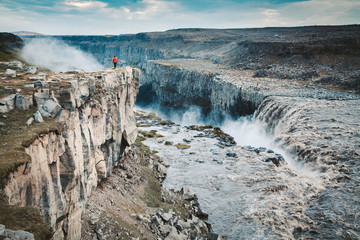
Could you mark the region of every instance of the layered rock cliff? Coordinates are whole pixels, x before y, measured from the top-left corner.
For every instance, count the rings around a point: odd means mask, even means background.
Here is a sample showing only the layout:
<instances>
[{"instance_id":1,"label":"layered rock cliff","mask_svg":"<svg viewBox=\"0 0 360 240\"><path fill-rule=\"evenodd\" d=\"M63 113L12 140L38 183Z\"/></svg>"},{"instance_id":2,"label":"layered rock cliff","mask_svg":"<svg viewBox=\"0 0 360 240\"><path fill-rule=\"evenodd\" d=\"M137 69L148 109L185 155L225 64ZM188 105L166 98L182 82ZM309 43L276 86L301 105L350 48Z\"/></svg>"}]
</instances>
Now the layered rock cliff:
<instances>
[{"instance_id":1,"label":"layered rock cliff","mask_svg":"<svg viewBox=\"0 0 360 240\"><path fill-rule=\"evenodd\" d=\"M137 136L136 121L133 110L139 84L139 72L135 69L129 68L90 74L68 74L48 75L39 90L34 97L42 115L47 113L49 117L57 117L59 121L63 122L63 132L51 132L39 134L35 140L26 146L26 153L31 157L30 161L17 167L16 171L10 173L6 180L4 192L9 204L20 206L36 206L54 233L53 239L80 239L81 233L81 216L88 198L101 180L109 176L114 168L131 148ZM49 89L44 88L45 82L50 83L50 89L54 90L49 95ZM62 79L59 84L58 79Z\"/></svg>"}]
</instances>

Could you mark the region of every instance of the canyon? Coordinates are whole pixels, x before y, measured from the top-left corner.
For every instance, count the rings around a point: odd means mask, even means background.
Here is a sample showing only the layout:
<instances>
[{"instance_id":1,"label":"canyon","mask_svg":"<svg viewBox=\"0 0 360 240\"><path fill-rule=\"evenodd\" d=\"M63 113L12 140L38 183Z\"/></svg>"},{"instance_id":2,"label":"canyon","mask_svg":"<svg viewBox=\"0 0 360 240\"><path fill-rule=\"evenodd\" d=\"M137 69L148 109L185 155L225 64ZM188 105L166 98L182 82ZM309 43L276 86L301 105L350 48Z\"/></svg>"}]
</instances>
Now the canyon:
<instances>
[{"instance_id":1,"label":"canyon","mask_svg":"<svg viewBox=\"0 0 360 240\"><path fill-rule=\"evenodd\" d=\"M8 203L21 206L36 205L47 224L51 226L55 238L80 239L81 215L89 215L90 226L87 230L90 237L92 225L99 231L98 224L92 224L94 215L102 215L95 210L97 199L88 200L95 190L99 180L109 178L113 170L126 178L126 169L113 169L129 152L137 136L136 120L132 109L135 103L140 107L154 109L165 118L180 117L196 111L198 122L207 126L192 126L187 122L163 122L158 119L138 118L138 127L146 145L158 155L155 168L164 174L163 186L179 191L185 184L195 191L201 208L210 215L208 220L215 232L227 239L325 239L359 239L359 220L360 100L360 36L360 27L356 25L348 26L320 26L288 28L242 29L181 29L162 32L112 36L57 36L53 37L92 55L106 67L110 67L111 59L116 54L121 65L132 65L124 70L106 70L100 73L58 73L46 79L54 79L55 94L41 90L33 95L37 106L58 102L61 108L60 114L48 112L48 107L38 107L41 113L58 119L65 123L59 130L53 128L26 145L26 152L32 161L17 165L16 171L10 171L4 190ZM264 146L243 142L246 137L234 125L226 126L226 122L240 123L245 115L248 127L259 126L271 139L271 145ZM19 94L8 94L1 106L7 111L27 104L27 96ZM177 230L160 231L164 238L171 233L184 237L176 224ZM35 37L23 37L25 45L47 36ZM127 167L130 173L140 163L131 158L132 165ZM232 136L216 135L220 132L214 126L219 126ZM55 79L64 79L66 85L59 84ZM92 213L85 210L88 202ZM150 214L145 219L155 216Z\"/></svg>"}]
</instances>

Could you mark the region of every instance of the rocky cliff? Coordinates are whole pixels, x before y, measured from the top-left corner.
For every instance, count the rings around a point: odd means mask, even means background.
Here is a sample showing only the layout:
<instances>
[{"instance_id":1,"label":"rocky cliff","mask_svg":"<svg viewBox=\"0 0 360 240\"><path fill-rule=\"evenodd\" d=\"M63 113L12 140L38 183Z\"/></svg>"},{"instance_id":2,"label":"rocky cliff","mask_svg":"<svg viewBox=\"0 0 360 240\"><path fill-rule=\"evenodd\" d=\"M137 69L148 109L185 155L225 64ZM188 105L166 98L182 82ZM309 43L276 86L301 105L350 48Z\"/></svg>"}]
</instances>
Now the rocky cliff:
<instances>
[{"instance_id":1,"label":"rocky cliff","mask_svg":"<svg viewBox=\"0 0 360 240\"><path fill-rule=\"evenodd\" d=\"M139 72L135 69L128 68L114 71L106 71L92 74L76 73L46 75L42 80L36 80L31 87L37 89L32 97L42 117L56 117L63 125L62 131L41 132L25 145L25 151L31 158L23 163L17 163L16 171L10 171L4 183L4 194L9 204L21 207L28 206L37 206L46 223L53 229L53 239L80 239L81 233L81 217L89 197L100 181L110 175L113 169L131 149L137 135L136 121L133 110L139 84ZM17 106L18 96L10 101L14 101L13 106ZM24 95L24 91L17 94ZM6 127L7 123L1 125Z\"/></svg>"}]
</instances>

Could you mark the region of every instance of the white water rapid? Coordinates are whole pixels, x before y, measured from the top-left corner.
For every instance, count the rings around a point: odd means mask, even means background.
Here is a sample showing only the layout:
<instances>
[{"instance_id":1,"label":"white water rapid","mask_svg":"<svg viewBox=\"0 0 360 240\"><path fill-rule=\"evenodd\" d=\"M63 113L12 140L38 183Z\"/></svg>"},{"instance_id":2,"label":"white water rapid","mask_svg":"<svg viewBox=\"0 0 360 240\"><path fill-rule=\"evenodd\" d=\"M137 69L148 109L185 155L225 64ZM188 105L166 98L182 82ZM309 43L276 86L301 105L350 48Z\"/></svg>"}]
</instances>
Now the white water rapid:
<instances>
[{"instance_id":1,"label":"white water rapid","mask_svg":"<svg viewBox=\"0 0 360 240\"><path fill-rule=\"evenodd\" d=\"M169 165L167 176L164 182L164 186L178 190L183 186L188 186L197 194L202 210L209 214L209 220L215 232L227 239L271 239L294 238L293 228L307 229L312 224L305 214L306 208L305 204L309 198L323 189L322 183L317 173L297 163L293 157L277 146L271 135L267 133L261 125L249 117L236 120L226 120L221 128L235 138L237 146L223 147L216 138L201 136L201 132L188 129L185 125L197 124L202 125L206 123L199 121L201 116L195 107L181 115L174 112L166 114L153 109L160 116L165 117L179 124L171 127L165 126L140 127L139 129L148 131L155 130L165 138L147 139L144 143L154 150L158 151L158 155ZM279 156L275 154L281 154L285 159L286 163L276 166L266 159ZM181 149L163 144L164 141L170 141L174 144L188 144L190 149Z\"/></svg>"}]
</instances>

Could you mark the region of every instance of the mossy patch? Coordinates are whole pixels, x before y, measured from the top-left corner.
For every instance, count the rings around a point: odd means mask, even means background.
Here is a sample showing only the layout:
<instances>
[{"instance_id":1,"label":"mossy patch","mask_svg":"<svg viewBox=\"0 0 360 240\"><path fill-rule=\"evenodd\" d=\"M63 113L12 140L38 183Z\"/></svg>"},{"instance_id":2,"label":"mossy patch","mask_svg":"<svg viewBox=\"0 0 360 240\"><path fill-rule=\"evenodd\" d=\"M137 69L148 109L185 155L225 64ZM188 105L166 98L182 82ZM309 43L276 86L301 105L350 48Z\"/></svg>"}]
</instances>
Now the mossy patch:
<instances>
[{"instance_id":1,"label":"mossy patch","mask_svg":"<svg viewBox=\"0 0 360 240\"><path fill-rule=\"evenodd\" d=\"M173 142L169 141L165 141L164 145L168 146L173 145Z\"/></svg>"},{"instance_id":2,"label":"mossy patch","mask_svg":"<svg viewBox=\"0 0 360 240\"><path fill-rule=\"evenodd\" d=\"M205 125L201 126L195 125L190 125L192 126L187 127L192 130L196 130L200 131L200 130L202 131L206 129L211 129L214 127L211 125Z\"/></svg>"},{"instance_id":3,"label":"mossy patch","mask_svg":"<svg viewBox=\"0 0 360 240\"><path fill-rule=\"evenodd\" d=\"M63 123L58 122L54 119L46 119L46 121L42 123L34 123L30 126L25 126L26 121L33 116L36 111L36 108L32 108L26 111L15 109L7 113L0 114L0 122L3 123L0 127L0 136L1 134L0 143L0 187L3 188L5 183L6 176L11 172L15 171L18 166L31 161L30 156L26 154L25 147L27 147L37 138L41 135L51 132L61 133L63 129Z\"/></svg>"},{"instance_id":4,"label":"mossy patch","mask_svg":"<svg viewBox=\"0 0 360 240\"><path fill-rule=\"evenodd\" d=\"M2 190L4 188L7 175L11 172L16 171L17 167L31 161L30 156L25 151L25 147L27 147L37 138L41 135L51 132L60 133L63 129L63 124L53 119L48 119L42 123L34 123L28 127L25 126L25 122L37 111L34 107L32 109L25 111L15 109L7 113L0 113L0 122L4 123L0 127L0 186ZM35 235L35 239L50 239L52 235L50 230L44 222L37 209L32 207L24 207L12 206L7 203L4 196L1 196L0 203L0 223L5 225L8 229L29 231Z\"/></svg>"},{"instance_id":5,"label":"mossy patch","mask_svg":"<svg viewBox=\"0 0 360 240\"><path fill-rule=\"evenodd\" d=\"M190 145L182 144L179 143L179 144L174 145L179 149L189 149L190 147Z\"/></svg>"},{"instance_id":6,"label":"mossy patch","mask_svg":"<svg viewBox=\"0 0 360 240\"><path fill-rule=\"evenodd\" d=\"M159 138L164 137L163 135L159 134L158 135L156 130L146 131L140 130L139 133L141 133L144 137L151 138Z\"/></svg>"},{"instance_id":7,"label":"mossy patch","mask_svg":"<svg viewBox=\"0 0 360 240\"><path fill-rule=\"evenodd\" d=\"M52 234L51 230L45 223L39 212L37 208L31 207L24 207L12 206L6 203L5 197L0 195L0 224L4 224L8 229L15 230L20 230L27 231L33 233L36 239L43 240L47 240L52 238Z\"/></svg>"}]
</instances>

